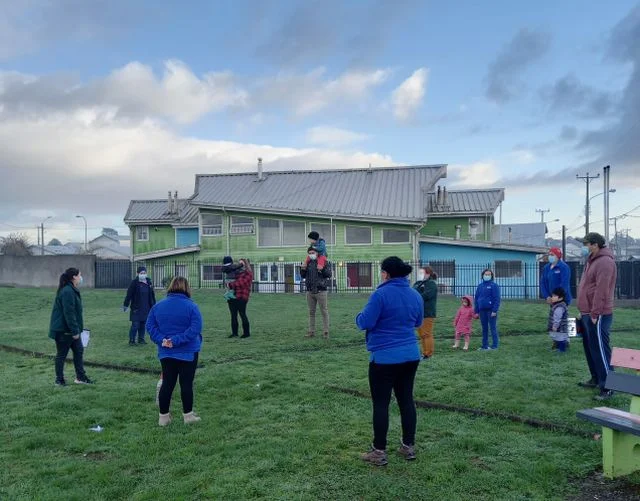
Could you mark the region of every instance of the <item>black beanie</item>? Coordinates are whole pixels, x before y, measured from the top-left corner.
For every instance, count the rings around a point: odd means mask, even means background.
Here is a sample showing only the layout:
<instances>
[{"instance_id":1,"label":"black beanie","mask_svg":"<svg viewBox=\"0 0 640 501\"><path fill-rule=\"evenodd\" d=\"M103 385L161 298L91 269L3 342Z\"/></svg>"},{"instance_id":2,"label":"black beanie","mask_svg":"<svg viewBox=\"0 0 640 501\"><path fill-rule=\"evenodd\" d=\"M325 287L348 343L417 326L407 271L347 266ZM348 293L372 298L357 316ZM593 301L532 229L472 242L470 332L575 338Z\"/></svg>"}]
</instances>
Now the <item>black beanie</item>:
<instances>
[{"instance_id":1,"label":"black beanie","mask_svg":"<svg viewBox=\"0 0 640 501\"><path fill-rule=\"evenodd\" d=\"M142 272L142 271L146 272L147 270L145 266L140 266L137 268L137 272L138 274Z\"/></svg>"},{"instance_id":2,"label":"black beanie","mask_svg":"<svg viewBox=\"0 0 640 501\"><path fill-rule=\"evenodd\" d=\"M315 231L311 231L308 235L308 238L314 240L319 240L319 233Z\"/></svg>"},{"instance_id":3,"label":"black beanie","mask_svg":"<svg viewBox=\"0 0 640 501\"><path fill-rule=\"evenodd\" d=\"M225 265L225 266L233 264L233 260L231 256L225 256L223 259L223 265Z\"/></svg>"},{"instance_id":4,"label":"black beanie","mask_svg":"<svg viewBox=\"0 0 640 501\"><path fill-rule=\"evenodd\" d=\"M392 256L384 259L381 265L381 269L389 274L391 278L396 278L405 277L409 275L413 270L412 266L404 262L403 260L396 256Z\"/></svg>"}]
</instances>

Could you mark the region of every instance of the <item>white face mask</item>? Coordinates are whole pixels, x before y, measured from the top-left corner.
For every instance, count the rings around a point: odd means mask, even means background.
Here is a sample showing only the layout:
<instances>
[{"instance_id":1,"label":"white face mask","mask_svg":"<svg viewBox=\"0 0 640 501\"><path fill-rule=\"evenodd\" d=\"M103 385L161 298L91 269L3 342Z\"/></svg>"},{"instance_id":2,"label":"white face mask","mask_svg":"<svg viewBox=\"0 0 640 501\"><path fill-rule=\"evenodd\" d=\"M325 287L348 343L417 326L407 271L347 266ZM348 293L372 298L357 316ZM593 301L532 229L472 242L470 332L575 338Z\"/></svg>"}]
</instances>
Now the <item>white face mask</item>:
<instances>
[{"instance_id":1,"label":"white face mask","mask_svg":"<svg viewBox=\"0 0 640 501\"><path fill-rule=\"evenodd\" d=\"M309 256L310 260L315 261L317 258L317 254L309 254Z\"/></svg>"},{"instance_id":2,"label":"white face mask","mask_svg":"<svg viewBox=\"0 0 640 501\"><path fill-rule=\"evenodd\" d=\"M418 274L418 280L425 280L425 275L424 271L419 271Z\"/></svg>"},{"instance_id":3,"label":"white face mask","mask_svg":"<svg viewBox=\"0 0 640 501\"><path fill-rule=\"evenodd\" d=\"M140 273L139 276L139 280L141 281L145 281L147 277L146 273Z\"/></svg>"}]
</instances>

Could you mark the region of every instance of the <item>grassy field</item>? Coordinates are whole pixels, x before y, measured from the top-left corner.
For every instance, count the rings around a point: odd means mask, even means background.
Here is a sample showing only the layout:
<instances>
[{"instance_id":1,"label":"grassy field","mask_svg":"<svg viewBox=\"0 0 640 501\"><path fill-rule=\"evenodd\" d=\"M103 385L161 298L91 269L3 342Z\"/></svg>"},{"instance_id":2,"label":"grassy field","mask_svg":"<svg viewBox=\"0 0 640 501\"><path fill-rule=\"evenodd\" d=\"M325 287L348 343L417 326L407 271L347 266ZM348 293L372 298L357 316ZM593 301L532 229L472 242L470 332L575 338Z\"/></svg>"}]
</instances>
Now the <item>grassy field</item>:
<instances>
[{"instance_id":1,"label":"grassy field","mask_svg":"<svg viewBox=\"0 0 640 501\"><path fill-rule=\"evenodd\" d=\"M451 350L451 320L459 303L441 297L436 328L436 356L419 367L415 393L418 400L519 415L559 425L557 430L544 430L498 418L473 416L451 411L418 409L417 462L410 463L391 455L389 465L380 469L361 463L357 455L371 444L370 400L336 391L336 387L368 393L366 353L362 335L354 328L353 318L366 301L366 296L333 296L330 301L332 340L302 338L306 332L306 303L303 295L253 295L248 309L253 331L250 339L229 339L228 311L220 293L208 291L194 295L205 317L204 343L195 385L195 409L204 420L191 428L176 420L166 429L158 429L154 400L157 375L88 367L96 386L55 388L52 361L2 351L3 401L0 425L3 446L0 450L0 499L138 499L467 499L518 500L582 499L584 486L601 467L601 443L561 428L596 434L599 429L575 418L575 410L593 406L593 392L578 388L575 383L588 377L580 343L574 343L567 356L552 355L545 331L547 306L537 303L505 302L498 325L503 335L500 351L478 353L479 337L477 324L469 354ZM121 312L123 292L86 290L83 294L86 326L92 330L92 341L84 360L160 371L154 345L128 347L128 315ZM3 312L0 344L54 355L55 348L46 333L54 291L46 290L0 289ZM639 310L619 309L614 320L613 345L640 349L637 322ZM640 475L632 475L622 483L603 483L603 492L622 486L626 499L634 499L632 490L640 491ZM399 418L394 408L389 436L391 450L399 438ZM628 408L628 397L616 395L609 406ZM171 404L175 418L180 416L179 397ZM105 428L100 434L88 429L98 424Z\"/></svg>"}]
</instances>

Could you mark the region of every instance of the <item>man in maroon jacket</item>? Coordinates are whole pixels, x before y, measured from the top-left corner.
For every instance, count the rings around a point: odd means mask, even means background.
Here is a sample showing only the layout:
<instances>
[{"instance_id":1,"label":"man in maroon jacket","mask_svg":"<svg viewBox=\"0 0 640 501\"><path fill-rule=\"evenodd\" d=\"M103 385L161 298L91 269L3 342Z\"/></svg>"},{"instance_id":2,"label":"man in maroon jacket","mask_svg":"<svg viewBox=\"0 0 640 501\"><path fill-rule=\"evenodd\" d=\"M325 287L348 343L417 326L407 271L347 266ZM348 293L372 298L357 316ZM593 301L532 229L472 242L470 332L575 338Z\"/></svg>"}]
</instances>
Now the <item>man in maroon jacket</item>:
<instances>
[{"instance_id":1,"label":"man in maroon jacket","mask_svg":"<svg viewBox=\"0 0 640 501\"><path fill-rule=\"evenodd\" d=\"M595 398L599 400L604 400L610 398L614 392L605 389L605 383L607 375L613 369L610 365L611 354L610 341L610 329L613 318L613 302L617 273L616 263L612 252L605 246L606 242L602 235L595 233L588 233L585 238L582 253L587 259L579 286L577 305L581 315L584 328L583 343L585 354L591 375L591 379L578 385L589 388L599 388L600 392Z\"/></svg>"}]
</instances>

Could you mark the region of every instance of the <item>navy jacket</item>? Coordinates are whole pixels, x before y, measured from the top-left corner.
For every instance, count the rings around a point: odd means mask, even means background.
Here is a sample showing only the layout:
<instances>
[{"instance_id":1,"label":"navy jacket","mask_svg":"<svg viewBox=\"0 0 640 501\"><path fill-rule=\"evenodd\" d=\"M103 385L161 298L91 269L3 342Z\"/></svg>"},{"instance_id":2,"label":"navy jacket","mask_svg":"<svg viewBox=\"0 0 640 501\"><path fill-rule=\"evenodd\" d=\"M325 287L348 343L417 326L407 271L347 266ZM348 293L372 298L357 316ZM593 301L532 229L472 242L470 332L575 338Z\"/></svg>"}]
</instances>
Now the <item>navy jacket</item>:
<instances>
[{"instance_id":1,"label":"navy jacket","mask_svg":"<svg viewBox=\"0 0 640 501\"><path fill-rule=\"evenodd\" d=\"M200 352L202 341L202 317L198 307L192 300L183 294L177 293L169 293L166 298L155 305L150 312L146 324L146 328L153 342L158 345L158 359L173 358L181 360L190 361L194 360L194 354ZM162 339L170 339L173 344L173 348L162 347Z\"/></svg>"},{"instance_id":2,"label":"navy jacket","mask_svg":"<svg viewBox=\"0 0 640 501\"><path fill-rule=\"evenodd\" d=\"M570 284L571 271L569 266L563 261L560 259L552 269L550 262L543 268L540 284L540 291L543 298L545 299L551 296L552 292L555 288L562 287L565 291L565 301L568 306L572 300Z\"/></svg>"},{"instance_id":3,"label":"navy jacket","mask_svg":"<svg viewBox=\"0 0 640 501\"><path fill-rule=\"evenodd\" d=\"M417 349L415 329L423 323L423 306L424 302L420 294L410 286L409 281L405 278L395 278L384 282L374 291L364 309L357 315L356 320L357 327L362 330L366 330L366 340L367 350L373 353L377 351L412 345Z\"/></svg>"},{"instance_id":4,"label":"navy jacket","mask_svg":"<svg viewBox=\"0 0 640 501\"><path fill-rule=\"evenodd\" d=\"M123 305L128 308L131 304L130 317L130 321L135 322L142 322L146 321L151 308L156 304L156 300L152 282L147 277L146 282L141 282L137 277L130 283Z\"/></svg>"},{"instance_id":5,"label":"navy jacket","mask_svg":"<svg viewBox=\"0 0 640 501\"><path fill-rule=\"evenodd\" d=\"M478 313L482 310L490 310L495 313L497 313L500 307L501 297L499 285L494 280L486 281L483 280L477 287L475 295L474 308L475 313Z\"/></svg>"}]
</instances>

